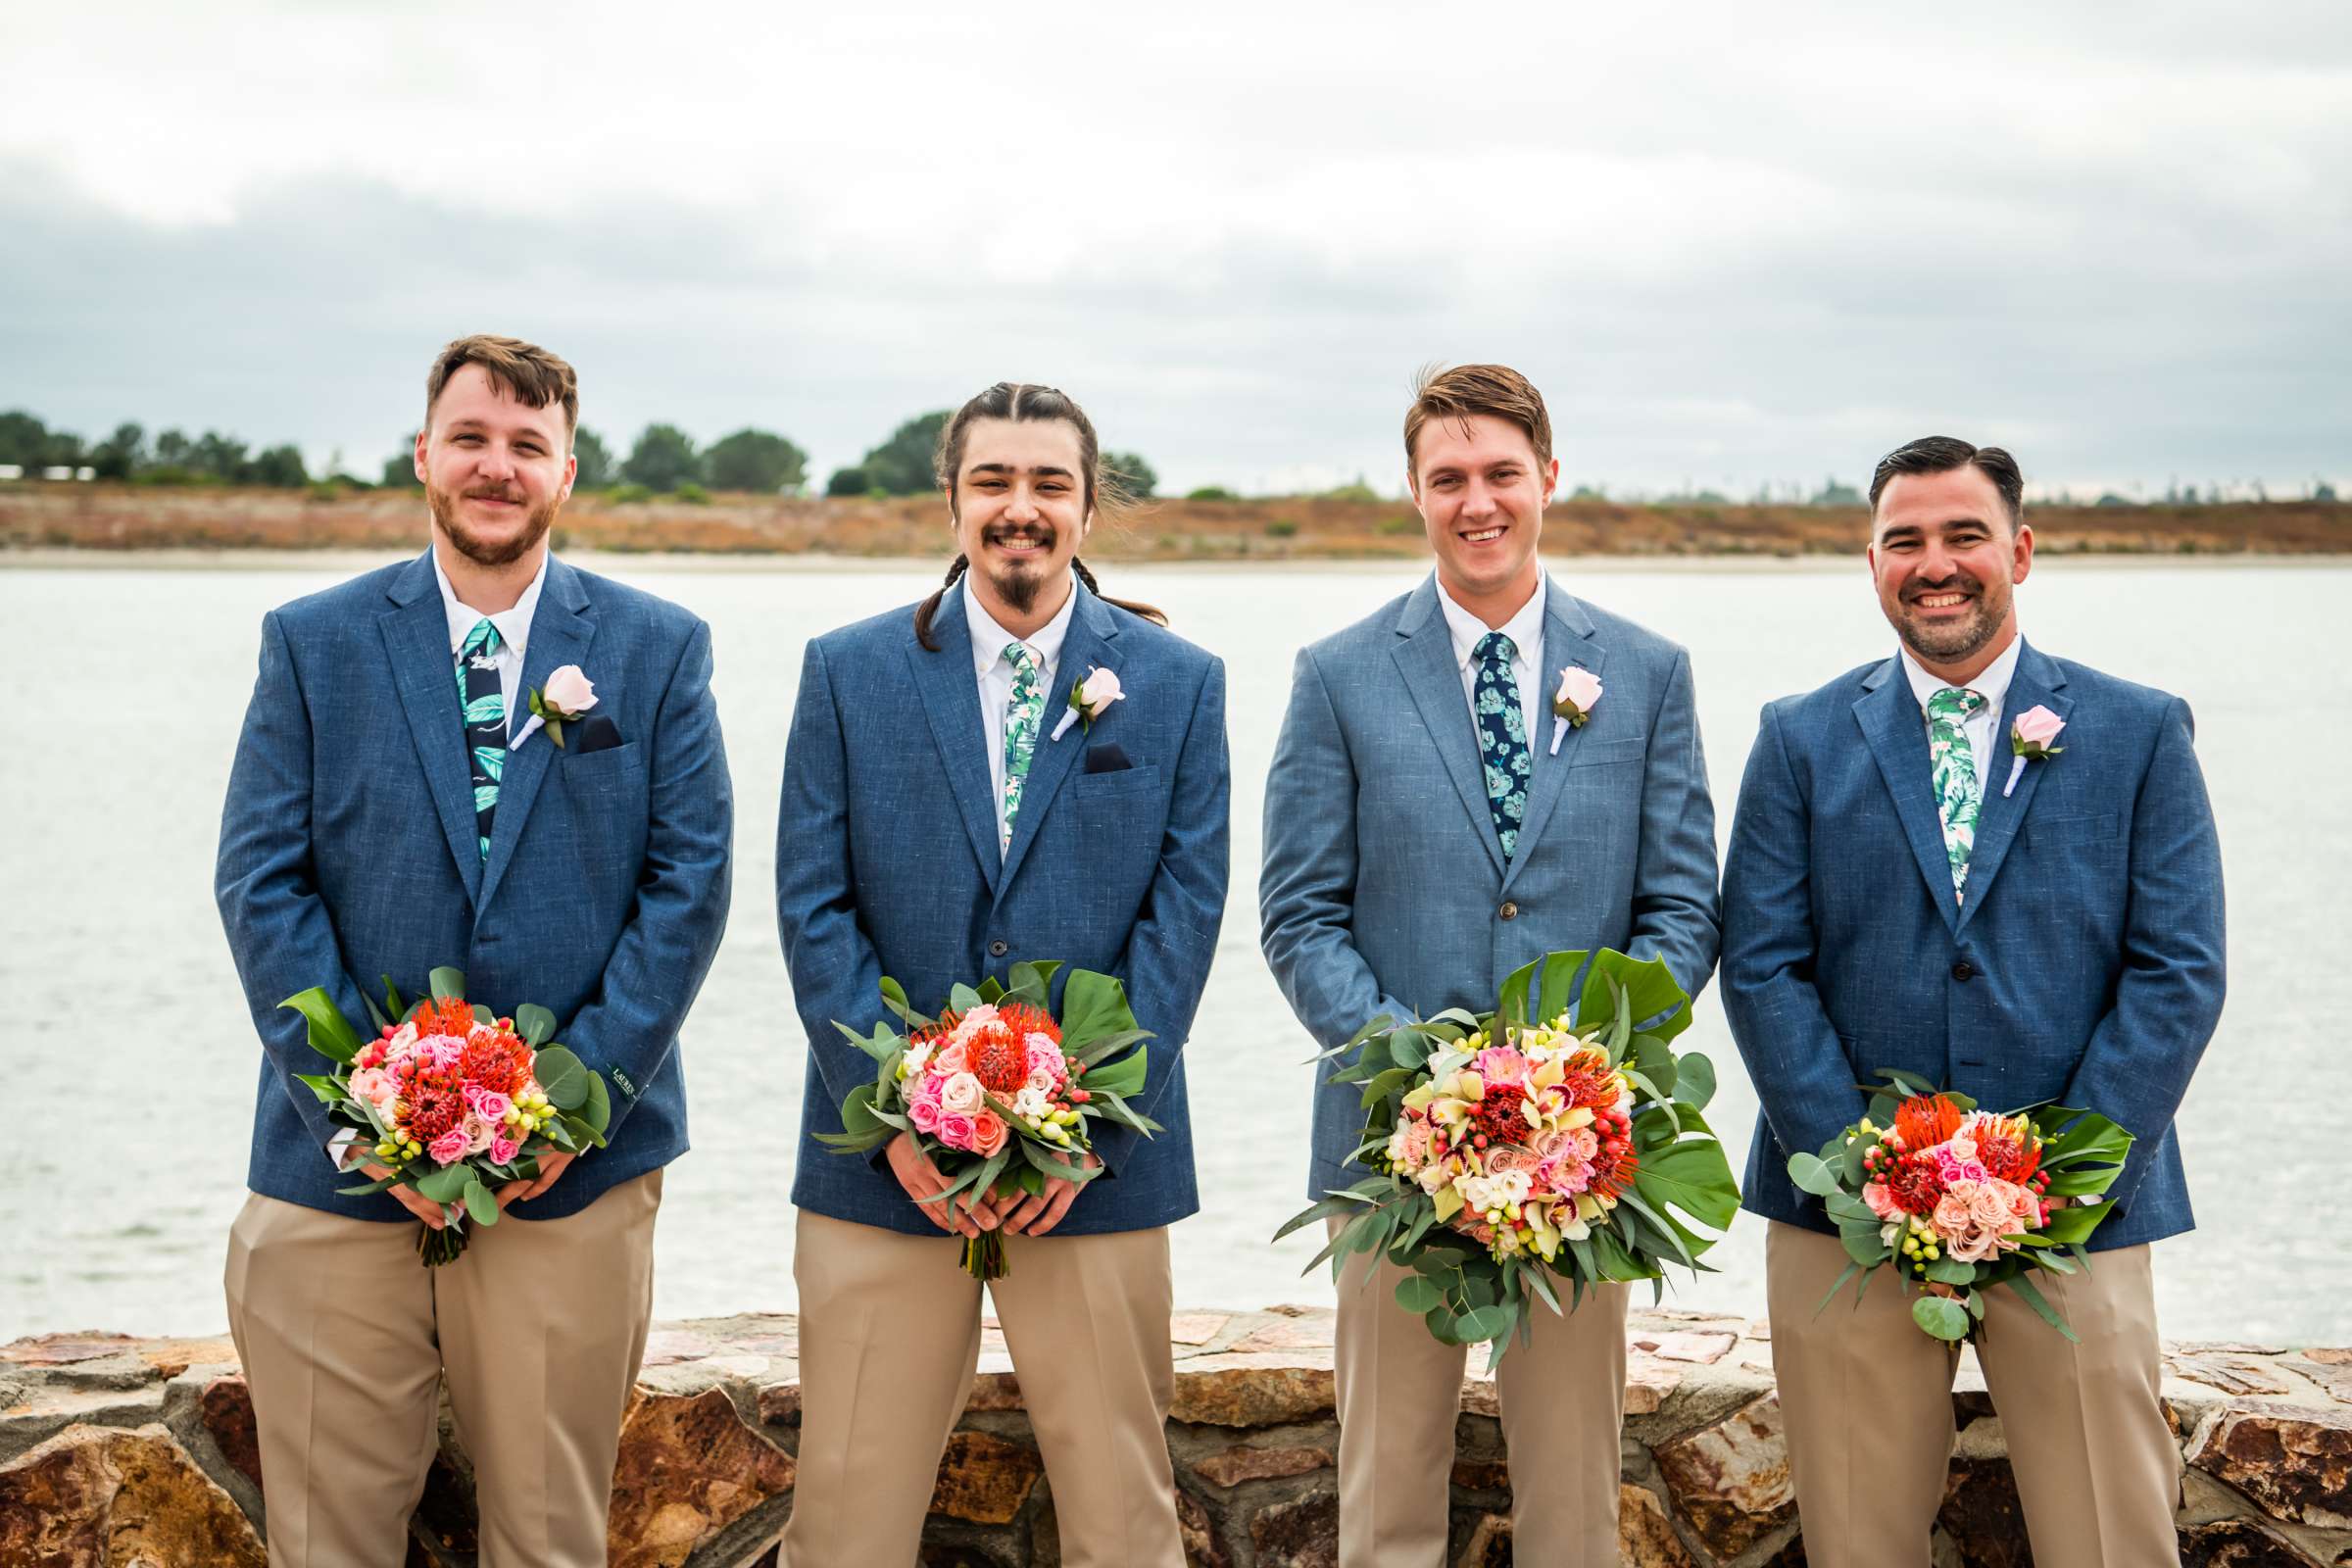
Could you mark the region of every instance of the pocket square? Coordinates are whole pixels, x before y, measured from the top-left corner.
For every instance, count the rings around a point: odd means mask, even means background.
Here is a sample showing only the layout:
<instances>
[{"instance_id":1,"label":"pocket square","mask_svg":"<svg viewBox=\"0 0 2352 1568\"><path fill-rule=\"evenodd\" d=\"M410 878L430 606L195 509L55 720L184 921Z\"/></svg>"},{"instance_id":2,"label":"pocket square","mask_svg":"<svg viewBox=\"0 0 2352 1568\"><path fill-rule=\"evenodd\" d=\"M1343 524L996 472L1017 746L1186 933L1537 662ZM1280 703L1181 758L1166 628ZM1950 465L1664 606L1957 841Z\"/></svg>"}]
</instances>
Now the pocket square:
<instances>
[{"instance_id":1,"label":"pocket square","mask_svg":"<svg viewBox=\"0 0 2352 1568\"><path fill-rule=\"evenodd\" d=\"M616 748L624 743L615 722L608 715L592 714L577 723L575 733L570 742L572 749L582 754Z\"/></svg>"},{"instance_id":2,"label":"pocket square","mask_svg":"<svg viewBox=\"0 0 2352 1568\"><path fill-rule=\"evenodd\" d=\"M1086 772L1090 774L1106 773L1129 769L1132 764L1121 747L1114 742L1105 742L1089 745L1086 755Z\"/></svg>"}]
</instances>

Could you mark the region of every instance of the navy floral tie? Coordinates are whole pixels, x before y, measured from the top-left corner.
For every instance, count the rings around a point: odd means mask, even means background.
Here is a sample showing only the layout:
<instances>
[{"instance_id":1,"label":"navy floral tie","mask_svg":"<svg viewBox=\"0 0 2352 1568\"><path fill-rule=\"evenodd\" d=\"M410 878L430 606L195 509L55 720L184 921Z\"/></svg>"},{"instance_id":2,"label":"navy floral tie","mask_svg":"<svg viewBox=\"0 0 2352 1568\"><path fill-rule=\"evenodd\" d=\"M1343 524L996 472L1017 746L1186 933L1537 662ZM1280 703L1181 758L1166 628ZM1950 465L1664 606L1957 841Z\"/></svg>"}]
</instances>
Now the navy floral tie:
<instances>
[{"instance_id":1,"label":"navy floral tie","mask_svg":"<svg viewBox=\"0 0 2352 1568\"><path fill-rule=\"evenodd\" d=\"M1512 664L1518 652L1511 638L1495 631L1483 636L1473 651L1477 665L1473 703L1492 818L1506 861L1514 856L1518 835L1525 814L1532 764L1526 725Z\"/></svg>"},{"instance_id":2,"label":"navy floral tie","mask_svg":"<svg viewBox=\"0 0 2352 1568\"><path fill-rule=\"evenodd\" d=\"M456 674L462 703L481 857L487 859L507 747L507 710L496 657L504 644L491 620L482 617L468 633L458 653Z\"/></svg>"}]
</instances>

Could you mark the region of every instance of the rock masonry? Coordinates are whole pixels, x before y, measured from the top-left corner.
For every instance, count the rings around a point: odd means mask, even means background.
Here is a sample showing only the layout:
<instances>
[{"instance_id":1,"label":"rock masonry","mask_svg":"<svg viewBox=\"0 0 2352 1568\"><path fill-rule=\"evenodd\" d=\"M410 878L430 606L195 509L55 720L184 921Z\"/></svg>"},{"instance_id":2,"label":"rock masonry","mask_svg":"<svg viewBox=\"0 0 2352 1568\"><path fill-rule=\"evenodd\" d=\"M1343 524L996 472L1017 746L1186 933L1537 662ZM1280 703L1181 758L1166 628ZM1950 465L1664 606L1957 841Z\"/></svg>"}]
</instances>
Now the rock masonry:
<instances>
[{"instance_id":1,"label":"rock masonry","mask_svg":"<svg viewBox=\"0 0 2352 1568\"><path fill-rule=\"evenodd\" d=\"M0 1347L0 1565L263 1568L266 1516L250 1400L227 1340L146 1340L95 1333L46 1335ZM795 1483L800 1414L797 1321L787 1314L659 1324L625 1424L609 1527L614 1568L773 1568ZM1279 1307L1257 1311L1182 1311L1172 1321L1178 1382L1168 1431L1190 1561L1207 1568L1306 1568L1336 1564L1336 1431L1329 1310ZM1741 1319L1687 1312L1633 1314L1620 1527L1623 1563L1641 1568L1789 1568L1804 1561L1764 1327ZM2341 1568L2352 1563L2352 1350L2223 1344L2171 1347L2164 1392L2185 1461L2178 1524L2187 1568ZM1053 1501L1003 1338L991 1324L971 1403L942 1461L919 1560L929 1568L1059 1568ZM1953 1394L1961 1431L1935 1541L1937 1568L2015 1568L2032 1562L1996 1414L1969 1358ZM1473 1354L1457 1433L1450 1560L1460 1568L1510 1563L1510 1498L1494 1386ZM412 1528L410 1568L466 1568L474 1562L469 1470L444 1420L442 1451Z\"/></svg>"}]
</instances>

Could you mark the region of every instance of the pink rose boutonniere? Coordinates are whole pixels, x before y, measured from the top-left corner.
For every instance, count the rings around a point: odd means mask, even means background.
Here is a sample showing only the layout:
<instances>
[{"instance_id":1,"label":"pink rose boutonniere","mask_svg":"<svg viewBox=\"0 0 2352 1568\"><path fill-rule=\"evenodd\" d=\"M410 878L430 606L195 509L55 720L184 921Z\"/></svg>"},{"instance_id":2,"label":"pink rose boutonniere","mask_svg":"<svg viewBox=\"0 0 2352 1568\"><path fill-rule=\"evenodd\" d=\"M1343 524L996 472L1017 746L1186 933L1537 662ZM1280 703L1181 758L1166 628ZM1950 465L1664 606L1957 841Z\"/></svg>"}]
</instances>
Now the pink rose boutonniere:
<instances>
[{"instance_id":1,"label":"pink rose boutonniere","mask_svg":"<svg viewBox=\"0 0 2352 1568\"><path fill-rule=\"evenodd\" d=\"M528 702L532 716L510 743L510 752L520 748L543 725L557 748L564 748L563 724L577 719L598 703L593 684L578 665L564 665L551 673L544 688L529 689Z\"/></svg>"},{"instance_id":2,"label":"pink rose boutonniere","mask_svg":"<svg viewBox=\"0 0 2352 1568\"><path fill-rule=\"evenodd\" d=\"M2029 760L2044 760L2061 753L2063 748L2049 745L2065 727L2065 720L2045 707L2037 705L2014 719L2010 740L2014 760L2003 791L2004 799L2012 794Z\"/></svg>"},{"instance_id":3,"label":"pink rose boutonniere","mask_svg":"<svg viewBox=\"0 0 2352 1568\"><path fill-rule=\"evenodd\" d=\"M1573 665L1563 668L1552 705L1555 719L1548 754L1555 757L1570 726L1581 727L1588 722L1603 692L1603 684L1596 675L1581 666Z\"/></svg>"},{"instance_id":4,"label":"pink rose boutonniere","mask_svg":"<svg viewBox=\"0 0 2352 1568\"><path fill-rule=\"evenodd\" d=\"M1050 741L1058 741L1073 723L1083 719L1088 732L1110 705L1122 699L1124 695L1116 672L1106 667L1094 666L1082 681L1073 683L1067 702L1067 708L1050 736Z\"/></svg>"}]
</instances>

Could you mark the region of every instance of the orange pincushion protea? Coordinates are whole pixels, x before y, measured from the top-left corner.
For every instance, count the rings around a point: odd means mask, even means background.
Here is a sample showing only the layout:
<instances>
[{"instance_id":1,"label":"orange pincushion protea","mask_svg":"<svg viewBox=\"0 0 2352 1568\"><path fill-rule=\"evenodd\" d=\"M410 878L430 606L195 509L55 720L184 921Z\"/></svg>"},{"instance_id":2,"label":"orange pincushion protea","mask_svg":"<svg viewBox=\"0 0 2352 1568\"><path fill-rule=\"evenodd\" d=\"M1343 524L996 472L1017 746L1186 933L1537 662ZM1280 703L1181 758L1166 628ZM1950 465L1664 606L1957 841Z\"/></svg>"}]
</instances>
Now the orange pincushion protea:
<instances>
[{"instance_id":1,"label":"orange pincushion protea","mask_svg":"<svg viewBox=\"0 0 2352 1568\"><path fill-rule=\"evenodd\" d=\"M419 1003L412 1015L419 1034L425 1036L443 1035L464 1039L468 1038L478 1023L470 1005L460 998L428 999Z\"/></svg>"},{"instance_id":2,"label":"orange pincushion protea","mask_svg":"<svg viewBox=\"0 0 2352 1568\"><path fill-rule=\"evenodd\" d=\"M1621 1085L1609 1067L1606 1055L1599 1050L1577 1051L1563 1061L1564 1075L1559 1086L1571 1105L1596 1110L1613 1106L1619 1098Z\"/></svg>"},{"instance_id":3,"label":"orange pincushion protea","mask_svg":"<svg viewBox=\"0 0 2352 1568\"><path fill-rule=\"evenodd\" d=\"M994 1016L965 1044L969 1069L991 1094L1006 1099L1020 1090L1028 1079L1027 1040L1031 1034L1044 1034L1058 1046L1061 1038L1059 1027L1051 1015L1018 1001L997 1003ZM963 1014L943 1011L937 1024L914 1035L915 1043L944 1041L962 1026Z\"/></svg>"},{"instance_id":4,"label":"orange pincushion protea","mask_svg":"<svg viewBox=\"0 0 2352 1568\"><path fill-rule=\"evenodd\" d=\"M1999 1179L2021 1184L2031 1179L2040 1164L2041 1148L2029 1119L2023 1116L1985 1116L1978 1122L1976 1138L1980 1158L1988 1172Z\"/></svg>"},{"instance_id":5,"label":"orange pincushion protea","mask_svg":"<svg viewBox=\"0 0 2352 1568\"><path fill-rule=\"evenodd\" d=\"M1937 1094L1910 1098L1901 1104L1895 1119L1895 1131L1907 1151L1922 1151L1946 1141L1957 1132L1962 1120L1962 1112L1947 1096Z\"/></svg>"}]
</instances>

